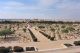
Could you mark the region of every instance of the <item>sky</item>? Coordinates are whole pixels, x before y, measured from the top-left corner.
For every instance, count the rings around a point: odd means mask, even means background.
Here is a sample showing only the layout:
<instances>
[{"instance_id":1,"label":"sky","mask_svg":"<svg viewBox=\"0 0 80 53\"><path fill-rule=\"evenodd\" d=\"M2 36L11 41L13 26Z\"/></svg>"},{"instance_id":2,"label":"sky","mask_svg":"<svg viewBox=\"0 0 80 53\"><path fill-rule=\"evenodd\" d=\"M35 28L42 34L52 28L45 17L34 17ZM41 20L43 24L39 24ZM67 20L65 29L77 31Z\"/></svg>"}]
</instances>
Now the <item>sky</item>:
<instances>
[{"instance_id":1,"label":"sky","mask_svg":"<svg viewBox=\"0 0 80 53\"><path fill-rule=\"evenodd\" d=\"M0 0L0 19L44 19L59 20L73 20L74 21L75 20L80 21L80 0Z\"/></svg>"}]
</instances>

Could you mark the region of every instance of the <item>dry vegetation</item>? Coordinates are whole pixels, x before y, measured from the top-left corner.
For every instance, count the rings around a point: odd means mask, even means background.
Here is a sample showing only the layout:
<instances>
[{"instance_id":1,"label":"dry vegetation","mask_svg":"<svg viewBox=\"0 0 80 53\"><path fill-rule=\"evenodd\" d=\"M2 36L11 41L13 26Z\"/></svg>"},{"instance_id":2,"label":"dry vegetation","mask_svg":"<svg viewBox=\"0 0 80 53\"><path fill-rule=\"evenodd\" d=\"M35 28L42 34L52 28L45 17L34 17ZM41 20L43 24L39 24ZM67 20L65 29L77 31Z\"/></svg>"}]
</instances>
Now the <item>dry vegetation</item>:
<instances>
[{"instance_id":1,"label":"dry vegetation","mask_svg":"<svg viewBox=\"0 0 80 53\"><path fill-rule=\"evenodd\" d=\"M31 26L35 28L35 30L37 30L45 36L52 41L59 40L67 40L80 38L80 32L79 34L80 30L80 24L78 23L67 23L59 22L61 23L56 22L58 23L54 22L53 23L51 22L52 23L46 22L48 23L44 22L43 23L41 22L42 23L38 22L31 22L31 24L30 22ZM14 37L19 40L16 41L24 42L28 42L32 41L31 35L28 28L28 24L26 22L18 23L11 23L7 22L9 23L0 23L0 31L7 29L11 29L10 30L15 32L12 34L8 34L13 36L11 37L14 38ZM1 38L2 37L4 36L1 36L0 35L1 40L4 38ZM8 38L12 36L8 36L7 38Z\"/></svg>"},{"instance_id":2,"label":"dry vegetation","mask_svg":"<svg viewBox=\"0 0 80 53\"><path fill-rule=\"evenodd\" d=\"M31 40L30 34L27 28L27 24L25 23L6 23L8 24L4 23L2 24L1 22L0 27L0 31L4 31L5 33L5 30L9 33L8 31L10 30L13 31L15 33L6 35L6 39L4 37L3 39L4 35L5 34L1 35L0 33L0 39L2 42L2 39L4 43L4 41L9 42L5 40L7 39L7 40L12 41L25 42L30 42ZM7 30L8 28L9 30ZM6 34L7 34L7 33L6 32Z\"/></svg>"},{"instance_id":3,"label":"dry vegetation","mask_svg":"<svg viewBox=\"0 0 80 53\"><path fill-rule=\"evenodd\" d=\"M44 23L40 24L42 23L36 23L36 29L50 36L50 37L54 37L54 40L66 40L67 38L67 40L80 38L80 24L74 24L76 23L72 24L60 24L59 23L57 24L52 23L54 24L48 24Z\"/></svg>"},{"instance_id":4,"label":"dry vegetation","mask_svg":"<svg viewBox=\"0 0 80 53\"><path fill-rule=\"evenodd\" d=\"M42 50L43 46L45 45L42 43L45 43L47 47L49 47L51 50L53 48L56 43L56 46L57 46L56 42L57 43L58 40L59 44L57 45L61 44L62 43L64 45L64 44L68 46L68 47L73 45L67 43L68 41L64 41L67 40L71 40L68 42L70 43L72 39L73 40L78 39L80 39L80 24L78 23L73 23L69 22L71 23L66 22L68 23L62 22L28 22L30 23L24 22L13 22L15 23L11 22L13 23L9 22L3 22L5 23L0 23L0 44L13 43L18 43L23 45L21 45L22 47L26 44L24 43L28 43L32 44L32 43L34 44L31 46L35 45L39 48L40 46ZM80 45L79 40L76 45ZM64 48L64 46L60 46L58 47L63 48ZM35 44L39 43L39 45L38 46ZM52 46L50 46L51 43ZM55 44L53 44L54 42ZM73 44L75 44L74 42ZM41 44L43 45L40 45Z\"/></svg>"}]
</instances>

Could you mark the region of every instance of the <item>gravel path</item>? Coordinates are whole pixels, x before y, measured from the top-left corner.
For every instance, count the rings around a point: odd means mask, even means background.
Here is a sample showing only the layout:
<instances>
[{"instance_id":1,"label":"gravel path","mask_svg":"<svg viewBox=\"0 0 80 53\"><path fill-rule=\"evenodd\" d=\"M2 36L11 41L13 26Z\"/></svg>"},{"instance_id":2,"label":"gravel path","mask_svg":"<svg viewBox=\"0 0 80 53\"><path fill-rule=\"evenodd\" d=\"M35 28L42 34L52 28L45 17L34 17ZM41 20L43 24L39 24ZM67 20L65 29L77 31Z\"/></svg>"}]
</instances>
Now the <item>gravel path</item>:
<instances>
[{"instance_id":1,"label":"gravel path","mask_svg":"<svg viewBox=\"0 0 80 53\"><path fill-rule=\"evenodd\" d=\"M39 42L50 42L50 40L48 39L38 31L33 28L30 28L30 29L37 38Z\"/></svg>"}]
</instances>

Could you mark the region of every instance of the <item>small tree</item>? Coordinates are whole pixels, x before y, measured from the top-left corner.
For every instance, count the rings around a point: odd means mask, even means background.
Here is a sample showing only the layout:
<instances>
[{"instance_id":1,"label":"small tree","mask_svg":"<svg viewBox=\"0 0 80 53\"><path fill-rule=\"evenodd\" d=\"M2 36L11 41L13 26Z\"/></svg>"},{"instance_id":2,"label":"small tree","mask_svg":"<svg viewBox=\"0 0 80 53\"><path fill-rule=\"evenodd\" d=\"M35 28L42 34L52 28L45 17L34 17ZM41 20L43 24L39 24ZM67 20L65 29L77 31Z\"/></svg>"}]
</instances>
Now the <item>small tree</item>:
<instances>
[{"instance_id":1,"label":"small tree","mask_svg":"<svg viewBox=\"0 0 80 53\"><path fill-rule=\"evenodd\" d=\"M0 35L3 36L5 36L5 40L7 37L7 35L10 35L14 33L14 32L9 29L5 29L5 30L0 31Z\"/></svg>"}]
</instances>

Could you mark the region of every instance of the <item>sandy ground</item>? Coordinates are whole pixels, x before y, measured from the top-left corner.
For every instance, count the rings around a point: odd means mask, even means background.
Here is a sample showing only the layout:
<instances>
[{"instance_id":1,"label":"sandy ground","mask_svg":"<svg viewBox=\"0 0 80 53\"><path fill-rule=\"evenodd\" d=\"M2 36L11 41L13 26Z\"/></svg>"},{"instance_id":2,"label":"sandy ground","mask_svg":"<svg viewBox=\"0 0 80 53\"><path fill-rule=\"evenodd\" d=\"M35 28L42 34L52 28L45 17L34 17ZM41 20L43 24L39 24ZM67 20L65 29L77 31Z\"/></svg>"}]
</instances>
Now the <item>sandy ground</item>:
<instances>
[{"instance_id":1,"label":"sandy ground","mask_svg":"<svg viewBox=\"0 0 80 53\"><path fill-rule=\"evenodd\" d=\"M41 34L38 31L36 31L37 30L31 29L33 33L35 34L36 37L39 39L40 42L19 42L19 41L3 42L3 43L0 43L0 46L5 46L5 47L8 47L11 46L14 47L14 46L20 46L23 47L25 49L25 47L31 47L31 46L39 49L38 50L39 52L35 52L35 53L53 53L54 52L54 53L70 53L73 52L73 50L79 52L79 49L80 47L77 47L76 49L72 47L72 48L67 48L66 46L63 45L64 43L73 43L74 41L76 41L76 40L80 40L80 39L72 39L72 40L58 40L58 41L51 41L47 39L46 37L43 36L42 34ZM59 49L59 50L56 50L56 49ZM65 48L67 48L66 50ZM77 49L77 48L79 48ZM69 50L69 49L71 49ZM61 49L61 50L60 49ZM69 51L69 52L68 52Z\"/></svg>"}]
</instances>

